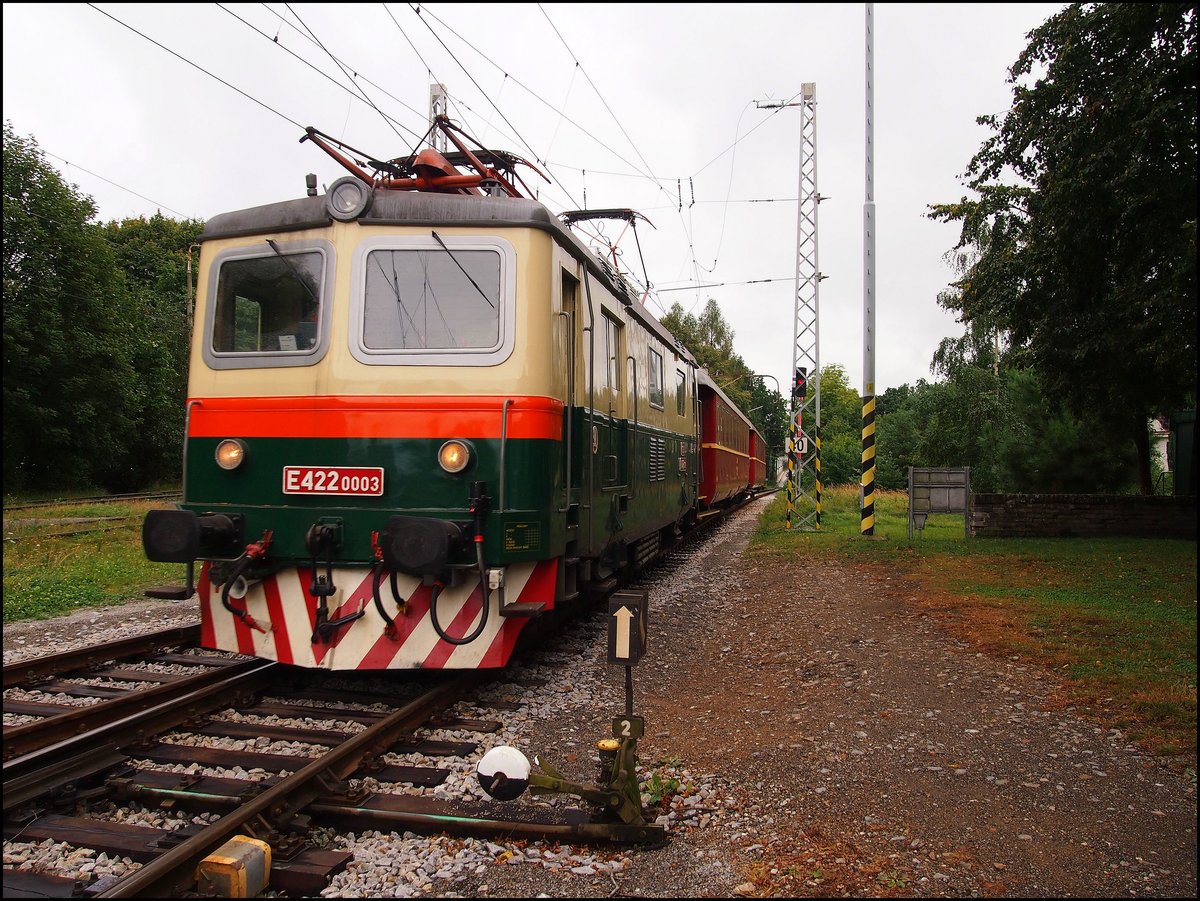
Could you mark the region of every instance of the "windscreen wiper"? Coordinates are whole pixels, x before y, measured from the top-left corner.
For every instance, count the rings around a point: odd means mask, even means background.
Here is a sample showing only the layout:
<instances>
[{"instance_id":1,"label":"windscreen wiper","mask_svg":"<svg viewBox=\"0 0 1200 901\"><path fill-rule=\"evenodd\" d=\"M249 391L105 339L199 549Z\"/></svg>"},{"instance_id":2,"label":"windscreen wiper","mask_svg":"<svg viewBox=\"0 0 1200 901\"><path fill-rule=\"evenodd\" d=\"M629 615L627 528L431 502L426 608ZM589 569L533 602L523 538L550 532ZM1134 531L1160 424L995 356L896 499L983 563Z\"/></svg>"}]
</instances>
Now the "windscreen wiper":
<instances>
[{"instance_id":1,"label":"windscreen wiper","mask_svg":"<svg viewBox=\"0 0 1200 901\"><path fill-rule=\"evenodd\" d=\"M465 269L454 254L441 238L436 231L431 231L432 235L455 263L487 303L495 310L496 306Z\"/></svg>"}]
</instances>

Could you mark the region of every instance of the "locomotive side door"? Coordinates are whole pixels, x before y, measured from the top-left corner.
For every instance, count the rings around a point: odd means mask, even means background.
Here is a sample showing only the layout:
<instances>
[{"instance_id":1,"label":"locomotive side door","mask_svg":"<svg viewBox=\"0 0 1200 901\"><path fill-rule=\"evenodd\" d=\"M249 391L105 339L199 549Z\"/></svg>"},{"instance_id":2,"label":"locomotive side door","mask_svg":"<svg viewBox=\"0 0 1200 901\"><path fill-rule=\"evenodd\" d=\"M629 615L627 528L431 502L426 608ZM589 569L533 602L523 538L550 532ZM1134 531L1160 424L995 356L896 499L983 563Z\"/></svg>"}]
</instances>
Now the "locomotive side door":
<instances>
[{"instance_id":1,"label":"locomotive side door","mask_svg":"<svg viewBox=\"0 0 1200 901\"><path fill-rule=\"evenodd\" d=\"M596 352L596 410L591 438L592 462L596 470L591 515L591 535L597 552L609 544L623 529L629 501L629 470L630 436L628 418L630 379L627 361L627 333L619 315L608 311L602 307L597 317Z\"/></svg>"},{"instance_id":2,"label":"locomotive side door","mask_svg":"<svg viewBox=\"0 0 1200 901\"><path fill-rule=\"evenodd\" d=\"M605 311L602 315L602 345L604 360L603 386L606 427L601 437L600 487L606 491L613 491L628 485L628 447L627 396L630 389L624 326L616 317Z\"/></svg>"},{"instance_id":3,"label":"locomotive side door","mask_svg":"<svg viewBox=\"0 0 1200 901\"><path fill-rule=\"evenodd\" d=\"M571 272L564 267L561 271L561 299L562 323L560 335L562 368L565 374L564 397L565 405L562 471L565 475L564 492L564 504L568 514L568 523L577 525L581 495L586 487L588 474L584 462L587 458L588 429L585 403L588 390L587 367L582 338L585 324L581 319L580 298L580 282Z\"/></svg>"}]
</instances>

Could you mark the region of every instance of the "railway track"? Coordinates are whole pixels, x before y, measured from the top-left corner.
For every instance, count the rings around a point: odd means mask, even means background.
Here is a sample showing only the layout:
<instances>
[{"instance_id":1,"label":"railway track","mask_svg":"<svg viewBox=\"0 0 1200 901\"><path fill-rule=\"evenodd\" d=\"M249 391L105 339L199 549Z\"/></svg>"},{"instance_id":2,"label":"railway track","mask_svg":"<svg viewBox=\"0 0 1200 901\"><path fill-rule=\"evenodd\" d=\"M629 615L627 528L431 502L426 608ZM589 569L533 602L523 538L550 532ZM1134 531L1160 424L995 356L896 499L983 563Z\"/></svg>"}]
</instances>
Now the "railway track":
<instances>
[{"instance_id":1,"label":"railway track","mask_svg":"<svg viewBox=\"0 0 1200 901\"><path fill-rule=\"evenodd\" d=\"M499 805L463 789L482 751L496 744L507 712L516 708L521 685L508 684L506 672L436 677L417 673L373 674L369 684L352 676L294 670L270 662L199 650L195 625L4 666L4 802L6 842L58 842L131 862L130 873L90 881L56 873L4 870L5 896L167 897L195 891L198 865L234 835L255 836L271 846L270 887L291 894L316 895L354 856L315 847L308 841L313 827L493 838L549 839L566 843L619 842L650 845L664 840L664 827L644 822L629 824L598 815L599 808L548 804ZM102 813L113 806L178 814L173 829L114 820ZM695 545L722 517L712 517L654 562L669 568L675 552Z\"/></svg>"},{"instance_id":2,"label":"railway track","mask_svg":"<svg viewBox=\"0 0 1200 901\"><path fill-rule=\"evenodd\" d=\"M5 505L5 512L63 506L69 506L124 501L156 500L182 497L181 492L164 492L162 493L133 493L50 499Z\"/></svg>"},{"instance_id":3,"label":"railway track","mask_svg":"<svg viewBox=\"0 0 1200 901\"><path fill-rule=\"evenodd\" d=\"M436 678L393 673L367 688L304 673L305 684L296 684L296 672L269 662L211 654L185 646L195 635L187 628L5 666L5 713L36 720L5 728L4 803L6 842L60 842L141 865L121 878L89 882L67 875L4 870L5 896L167 897L194 891L199 863L235 835L255 836L271 845L270 887L294 894L317 894L353 855L314 848L306 839L312 826L488 837L551 838L559 841L652 843L663 839L660 826L594 821L590 812L576 807L518 806L430 797L429 792L464 772L500 730L508 701L479 699L481 689L503 690L505 674L468 673ZM190 819L173 829L136 825L90 815L113 805L175 812ZM202 673L154 672L191 658ZM130 687L131 675L184 676ZM15 700L8 695L34 691L60 702Z\"/></svg>"}]
</instances>

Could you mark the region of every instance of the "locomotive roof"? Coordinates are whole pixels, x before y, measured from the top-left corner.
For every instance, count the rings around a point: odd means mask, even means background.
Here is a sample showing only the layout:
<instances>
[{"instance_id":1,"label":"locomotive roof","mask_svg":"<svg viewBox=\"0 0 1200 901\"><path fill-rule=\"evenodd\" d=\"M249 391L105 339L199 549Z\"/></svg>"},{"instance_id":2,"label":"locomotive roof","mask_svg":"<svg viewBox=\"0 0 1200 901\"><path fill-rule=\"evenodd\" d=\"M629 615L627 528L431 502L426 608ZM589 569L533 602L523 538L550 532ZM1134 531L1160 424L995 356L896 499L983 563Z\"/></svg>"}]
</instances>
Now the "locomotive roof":
<instances>
[{"instance_id":1,"label":"locomotive roof","mask_svg":"<svg viewBox=\"0 0 1200 901\"><path fill-rule=\"evenodd\" d=\"M630 286L608 261L595 254L565 225L541 203L532 199L411 191L377 190L369 209L357 220L363 224L403 226L421 225L531 228L544 231L586 265L591 273L625 304L636 318L678 355L694 364L695 358L638 300ZM324 195L288 200L218 215L206 221L200 241L327 227L334 221L328 212Z\"/></svg>"}]
</instances>

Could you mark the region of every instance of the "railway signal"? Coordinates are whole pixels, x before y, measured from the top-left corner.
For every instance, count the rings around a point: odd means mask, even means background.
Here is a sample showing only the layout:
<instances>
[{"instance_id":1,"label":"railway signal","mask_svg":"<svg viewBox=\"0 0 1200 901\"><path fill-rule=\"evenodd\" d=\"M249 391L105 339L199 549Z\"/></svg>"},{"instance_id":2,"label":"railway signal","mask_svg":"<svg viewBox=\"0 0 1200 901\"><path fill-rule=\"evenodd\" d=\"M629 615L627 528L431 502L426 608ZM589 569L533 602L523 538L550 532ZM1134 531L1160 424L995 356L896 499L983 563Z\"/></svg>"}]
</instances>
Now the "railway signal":
<instances>
[{"instance_id":1,"label":"railway signal","mask_svg":"<svg viewBox=\"0 0 1200 901\"><path fill-rule=\"evenodd\" d=\"M803 401L807 396L807 369L804 367L798 367L795 371L793 390L793 399Z\"/></svg>"},{"instance_id":2,"label":"railway signal","mask_svg":"<svg viewBox=\"0 0 1200 901\"><path fill-rule=\"evenodd\" d=\"M612 664L635 665L645 653L646 641L646 617L649 595L645 592L621 591L613 594L609 601L608 662Z\"/></svg>"}]
</instances>

